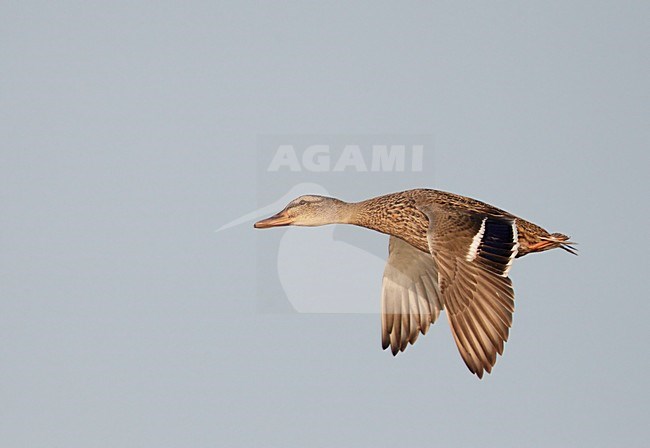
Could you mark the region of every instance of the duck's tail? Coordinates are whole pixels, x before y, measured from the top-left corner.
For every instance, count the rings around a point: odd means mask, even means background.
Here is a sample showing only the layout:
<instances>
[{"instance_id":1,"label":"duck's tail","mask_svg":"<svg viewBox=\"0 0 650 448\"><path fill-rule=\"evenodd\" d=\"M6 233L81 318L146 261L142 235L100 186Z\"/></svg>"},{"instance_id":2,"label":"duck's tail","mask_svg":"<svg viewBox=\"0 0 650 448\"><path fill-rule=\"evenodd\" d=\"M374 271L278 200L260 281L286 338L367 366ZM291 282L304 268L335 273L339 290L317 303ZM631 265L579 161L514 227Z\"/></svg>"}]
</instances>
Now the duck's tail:
<instances>
[{"instance_id":1,"label":"duck's tail","mask_svg":"<svg viewBox=\"0 0 650 448\"><path fill-rule=\"evenodd\" d=\"M534 252L543 251L555 248L560 248L574 255L578 255L578 250L574 246L578 243L570 241L570 237L560 233L554 233L546 237L540 237L540 242L537 243L530 246L529 249Z\"/></svg>"}]
</instances>

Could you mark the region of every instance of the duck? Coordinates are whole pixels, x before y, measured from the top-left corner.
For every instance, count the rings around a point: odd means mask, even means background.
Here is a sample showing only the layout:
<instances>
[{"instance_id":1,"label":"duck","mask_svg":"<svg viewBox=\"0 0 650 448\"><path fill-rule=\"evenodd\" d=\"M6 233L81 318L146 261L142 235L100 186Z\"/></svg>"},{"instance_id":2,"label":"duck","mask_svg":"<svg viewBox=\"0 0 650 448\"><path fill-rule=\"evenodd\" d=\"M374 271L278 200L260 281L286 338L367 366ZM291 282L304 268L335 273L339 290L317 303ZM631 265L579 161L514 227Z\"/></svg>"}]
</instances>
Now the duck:
<instances>
[{"instance_id":1,"label":"duck","mask_svg":"<svg viewBox=\"0 0 650 448\"><path fill-rule=\"evenodd\" d=\"M336 198L317 195L302 195L291 201L279 212L254 224L257 229L291 226L320 226L332 224L347 224L363 227L389 235L388 257L383 274L381 294L382 349L390 349L394 356L415 343L420 334L425 335L444 310L460 355L469 370L479 378L491 372L508 339L515 307L513 286L509 273L514 260L526 255L558 248L577 256L576 244L567 235L549 232L537 225L482 201L443 191L431 189L413 189L384 195L359 202L346 202Z\"/></svg>"}]
</instances>

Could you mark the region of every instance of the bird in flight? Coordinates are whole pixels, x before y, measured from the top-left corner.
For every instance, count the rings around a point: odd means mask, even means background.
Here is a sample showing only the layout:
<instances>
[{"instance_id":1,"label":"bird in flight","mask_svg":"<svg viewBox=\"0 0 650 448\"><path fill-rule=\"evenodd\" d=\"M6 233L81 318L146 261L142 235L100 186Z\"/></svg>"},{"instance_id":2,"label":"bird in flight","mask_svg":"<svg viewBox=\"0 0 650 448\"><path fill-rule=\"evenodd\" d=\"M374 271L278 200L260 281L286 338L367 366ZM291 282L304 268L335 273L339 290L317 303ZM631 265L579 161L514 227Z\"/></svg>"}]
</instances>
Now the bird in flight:
<instances>
[{"instance_id":1,"label":"bird in flight","mask_svg":"<svg viewBox=\"0 0 650 448\"><path fill-rule=\"evenodd\" d=\"M414 344L420 333L425 334L438 317L441 311L445 310L460 355L471 372L482 378L485 372L490 373L507 340L514 310L514 291L508 274L514 259L532 253L559 248L576 255L574 244L566 235L548 232L539 226L481 201L443 191L428 189L415 189L386 195L355 203L348 203L335 198L313 195L300 196L275 215L255 223L254 227L259 229L283 226L318 226L330 224L352 224L390 235L388 260L383 275L381 305L382 327L382 348L390 348L394 356L405 350L408 344Z\"/></svg>"}]
</instances>

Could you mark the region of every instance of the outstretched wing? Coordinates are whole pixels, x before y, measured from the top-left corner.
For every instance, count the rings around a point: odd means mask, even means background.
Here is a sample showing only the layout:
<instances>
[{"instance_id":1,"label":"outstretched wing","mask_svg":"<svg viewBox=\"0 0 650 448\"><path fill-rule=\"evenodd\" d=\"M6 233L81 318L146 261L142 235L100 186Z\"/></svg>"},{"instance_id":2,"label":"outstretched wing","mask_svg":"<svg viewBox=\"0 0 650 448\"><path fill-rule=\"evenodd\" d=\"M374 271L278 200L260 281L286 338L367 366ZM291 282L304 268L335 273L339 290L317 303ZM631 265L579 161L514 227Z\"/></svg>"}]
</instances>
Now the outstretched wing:
<instances>
[{"instance_id":1,"label":"outstretched wing","mask_svg":"<svg viewBox=\"0 0 650 448\"><path fill-rule=\"evenodd\" d=\"M508 273L518 249L517 223L511 217L489 216L465 210L427 206L419 208L429 217L428 242L438 273L438 280L441 296L458 349L468 368L481 379L485 370L489 373L496 362L497 354L501 355L508 336L514 310L514 293Z\"/></svg>"},{"instance_id":2,"label":"outstretched wing","mask_svg":"<svg viewBox=\"0 0 650 448\"><path fill-rule=\"evenodd\" d=\"M382 346L385 350L390 345L393 355L405 350L408 343L415 343L419 333L426 334L430 326L437 318L442 308L438 295L437 281L438 277L433 260L430 254L420 251L397 237L391 236L389 243L389 255L384 273L382 285Z\"/></svg>"}]
</instances>

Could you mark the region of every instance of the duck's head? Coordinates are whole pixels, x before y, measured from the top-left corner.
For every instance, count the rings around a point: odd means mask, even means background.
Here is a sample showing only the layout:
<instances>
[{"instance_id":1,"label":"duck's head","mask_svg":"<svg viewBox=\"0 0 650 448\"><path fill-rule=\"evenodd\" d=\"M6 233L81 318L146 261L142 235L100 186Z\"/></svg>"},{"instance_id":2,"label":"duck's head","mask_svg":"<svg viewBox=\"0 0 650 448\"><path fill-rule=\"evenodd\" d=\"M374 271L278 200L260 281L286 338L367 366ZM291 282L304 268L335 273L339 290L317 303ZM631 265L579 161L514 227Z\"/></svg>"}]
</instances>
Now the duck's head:
<instances>
[{"instance_id":1,"label":"duck's head","mask_svg":"<svg viewBox=\"0 0 650 448\"><path fill-rule=\"evenodd\" d=\"M283 210L272 216L257 222L254 225L255 228L265 228L294 225L297 226L319 226L329 224L344 222L345 214L345 207L346 203L337 199L329 197L313 195L305 195L292 200Z\"/></svg>"}]
</instances>

